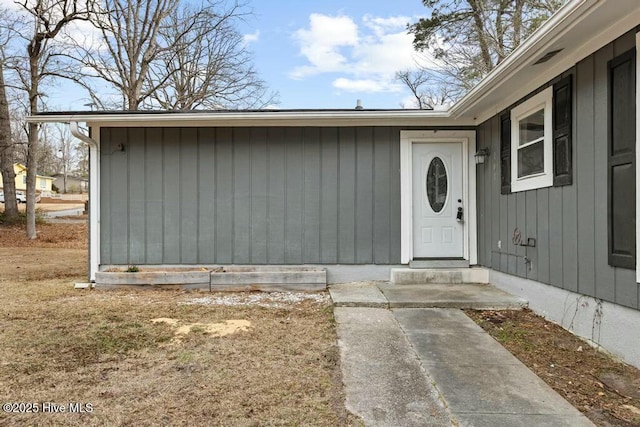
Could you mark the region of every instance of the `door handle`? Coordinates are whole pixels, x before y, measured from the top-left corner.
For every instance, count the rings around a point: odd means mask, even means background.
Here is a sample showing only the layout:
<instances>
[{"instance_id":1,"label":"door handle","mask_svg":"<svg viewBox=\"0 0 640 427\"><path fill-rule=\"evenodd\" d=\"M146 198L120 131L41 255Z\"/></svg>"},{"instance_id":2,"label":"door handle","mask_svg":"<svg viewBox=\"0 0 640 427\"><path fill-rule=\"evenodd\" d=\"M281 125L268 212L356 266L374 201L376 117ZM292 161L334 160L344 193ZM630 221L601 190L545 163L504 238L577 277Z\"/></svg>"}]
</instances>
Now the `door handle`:
<instances>
[{"instance_id":1,"label":"door handle","mask_svg":"<svg viewBox=\"0 0 640 427\"><path fill-rule=\"evenodd\" d=\"M462 207L458 207L457 212L456 218L458 222L463 222L463 209Z\"/></svg>"}]
</instances>

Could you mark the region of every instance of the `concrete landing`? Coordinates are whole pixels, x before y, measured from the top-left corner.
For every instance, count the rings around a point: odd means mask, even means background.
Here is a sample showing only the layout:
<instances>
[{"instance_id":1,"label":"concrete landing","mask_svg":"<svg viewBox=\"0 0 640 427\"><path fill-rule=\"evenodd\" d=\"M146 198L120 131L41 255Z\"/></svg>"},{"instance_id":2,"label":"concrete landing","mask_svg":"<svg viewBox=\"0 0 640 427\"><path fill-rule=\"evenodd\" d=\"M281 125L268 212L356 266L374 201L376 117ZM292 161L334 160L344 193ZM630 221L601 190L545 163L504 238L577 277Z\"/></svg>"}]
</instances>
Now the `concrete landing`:
<instances>
[{"instance_id":1,"label":"concrete landing","mask_svg":"<svg viewBox=\"0 0 640 427\"><path fill-rule=\"evenodd\" d=\"M340 307L409 308L458 308L485 309L515 309L526 307L527 301L504 292L491 285L483 284L440 284L418 285L396 285L383 282L363 282L332 285L328 288L335 306Z\"/></svg>"},{"instance_id":2,"label":"concrete landing","mask_svg":"<svg viewBox=\"0 0 640 427\"><path fill-rule=\"evenodd\" d=\"M592 426L593 424L479 327L461 311L456 309L433 309L409 308L395 309L348 307L336 307L335 312L345 388L347 409L364 419L365 425L380 426Z\"/></svg>"}]
</instances>

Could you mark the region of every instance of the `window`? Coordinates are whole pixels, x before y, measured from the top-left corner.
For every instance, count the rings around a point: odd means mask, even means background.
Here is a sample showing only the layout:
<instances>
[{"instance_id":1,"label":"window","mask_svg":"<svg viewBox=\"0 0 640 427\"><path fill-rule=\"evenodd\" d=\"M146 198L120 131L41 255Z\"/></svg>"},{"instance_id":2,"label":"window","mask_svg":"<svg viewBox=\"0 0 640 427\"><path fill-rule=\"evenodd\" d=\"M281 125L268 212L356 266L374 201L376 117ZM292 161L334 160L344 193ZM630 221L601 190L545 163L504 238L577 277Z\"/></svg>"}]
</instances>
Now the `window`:
<instances>
[{"instance_id":1,"label":"window","mask_svg":"<svg viewBox=\"0 0 640 427\"><path fill-rule=\"evenodd\" d=\"M572 76L569 74L541 92L508 111L500 117L501 160L501 194L553 186L572 185L572 113L573 109Z\"/></svg>"},{"instance_id":2,"label":"window","mask_svg":"<svg viewBox=\"0 0 640 427\"><path fill-rule=\"evenodd\" d=\"M22 182L25 186L26 184L26 174L22 175Z\"/></svg>"},{"instance_id":3,"label":"window","mask_svg":"<svg viewBox=\"0 0 640 427\"><path fill-rule=\"evenodd\" d=\"M511 191L521 191L549 186L553 186L552 123L552 110L553 88L549 87L511 110Z\"/></svg>"},{"instance_id":4,"label":"window","mask_svg":"<svg viewBox=\"0 0 640 427\"><path fill-rule=\"evenodd\" d=\"M447 199L448 191L448 178L446 168L441 158L437 157L434 157L429 165L427 174L426 183L427 198L434 213L440 213L444 207Z\"/></svg>"}]
</instances>

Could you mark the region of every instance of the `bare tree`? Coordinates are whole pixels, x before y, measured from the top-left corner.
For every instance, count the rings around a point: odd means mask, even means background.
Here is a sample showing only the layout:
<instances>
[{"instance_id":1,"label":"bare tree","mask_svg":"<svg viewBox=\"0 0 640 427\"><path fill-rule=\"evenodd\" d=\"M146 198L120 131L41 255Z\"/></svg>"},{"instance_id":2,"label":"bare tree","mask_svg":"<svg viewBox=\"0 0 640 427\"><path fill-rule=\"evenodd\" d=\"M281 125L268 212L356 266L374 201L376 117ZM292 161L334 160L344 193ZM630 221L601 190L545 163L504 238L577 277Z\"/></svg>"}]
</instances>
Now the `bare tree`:
<instances>
[{"instance_id":1,"label":"bare tree","mask_svg":"<svg viewBox=\"0 0 640 427\"><path fill-rule=\"evenodd\" d=\"M94 77L106 83L116 90L121 99L120 107L126 110L138 110L157 88L163 85L164 81L150 83L150 70L152 63L158 59L159 55L171 52L172 46L162 45L159 33L166 19L178 6L180 0L103 0L102 4L94 9L92 21L101 36L96 49L95 40L88 44L76 43L74 57L83 65L91 70ZM111 107L96 95L92 87L86 81L81 83L88 89L93 101L100 108Z\"/></svg>"},{"instance_id":2,"label":"bare tree","mask_svg":"<svg viewBox=\"0 0 640 427\"><path fill-rule=\"evenodd\" d=\"M41 87L48 78L65 77L66 73L62 72L62 55L55 48L53 41L67 25L74 21L89 19L92 8L91 0L23 0L19 3L26 15L25 21L28 25L24 26L17 35L26 41L27 64L26 68L15 67L28 98L28 111L32 116L40 111L40 104L42 96ZM28 148L26 161L27 171L26 185L27 189L27 215L26 234L29 239L37 238L35 223L36 181L38 168L37 157L39 146L39 124L30 122L27 127L28 139Z\"/></svg>"},{"instance_id":3,"label":"bare tree","mask_svg":"<svg viewBox=\"0 0 640 427\"><path fill-rule=\"evenodd\" d=\"M9 28L13 19L12 15L8 10L0 9L0 14L7 25L0 26L0 172L2 175L4 199L4 215L7 220L15 220L18 216L18 210L16 196L14 162L14 155L15 151L14 142L12 136L11 121L5 77L5 64L7 60L6 51L7 46L11 37Z\"/></svg>"},{"instance_id":4,"label":"bare tree","mask_svg":"<svg viewBox=\"0 0 640 427\"><path fill-rule=\"evenodd\" d=\"M426 70L440 80L440 85L447 87L454 100L464 94L501 62L525 39L532 33L554 12L567 0L423 0L423 5L431 10L431 16L424 18L408 26L409 33L414 34L414 46L418 51L431 53L438 64L437 70ZM429 79L430 85L434 81Z\"/></svg>"},{"instance_id":5,"label":"bare tree","mask_svg":"<svg viewBox=\"0 0 640 427\"><path fill-rule=\"evenodd\" d=\"M260 108L275 102L275 94L270 93L265 82L260 79L252 64L251 54L247 49L243 37L236 28L236 22L244 18L246 14L237 2L228 8L224 1L213 2L198 10L188 5L173 11L167 18L166 23L160 31L162 44L175 47L170 55L161 55L156 66L152 66L153 82L165 82L158 87L151 97L161 108L173 110L209 109Z\"/></svg>"},{"instance_id":6,"label":"bare tree","mask_svg":"<svg viewBox=\"0 0 640 427\"><path fill-rule=\"evenodd\" d=\"M61 173L63 177L63 186L61 190L64 194L70 190L67 184L69 174L74 170L82 155L77 148L73 141L73 138L69 130L68 126L56 126L54 134L56 141L55 145L57 154L56 159L56 173Z\"/></svg>"},{"instance_id":7,"label":"bare tree","mask_svg":"<svg viewBox=\"0 0 640 427\"><path fill-rule=\"evenodd\" d=\"M437 79L437 73L433 73L425 69L419 69L415 70L407 70L396 72L396 79L405 85L410 91L415 100L415 108L422 109L431 110L453 103L452 89L442 84L441 80Z\"/></svg>"},{"instance_id":8,"label":"bare tree","mask_svg":"<svg viewBox=\"0 0 640 427\"><path fill-rule=\"evenodd\" d=\"M127 110L136 110L144 108L185 109L208 108L259 108L274 102L275 95L270 92L251 64L251 55L235 25L249 15L242 2L222 0L209 0L200 5L180 4L179 0L160 0L153 2L145 0L103 0L101 7L95 11L93 21L99 35L99 41L76 42L73 56L86 68L91 70L91 83L85 77L77 81L88 90L93 103L101 109L118 107ZM119 101L96 95L95 84L103 82L113 89Z\"/></svg>"},{"instance_id":9,"label":"bare tree","mask_svg":"<svg viewBox=\"0 0 640 427\"><path fill-rule=\"evenodd\" d=\"M2 175L4 198L4 215L7 220L14 220L18 217L18 213L15 184L14 159L14 152L13 141L11 135L11 123L4 76L4 53L0 58L0 167Z\"/></svg>"},{"instance_id":10,"label":"bare tree","mask_svg":"<svg viewBox=\"0 0 640 427\"><path fill-rule=\"evenodd\" d=\"M83 143L77 143L75 146L76 157L76 161L73 165L72 173L77 176L83 178L89 178L89 150L87 145Z\"/></svg>"}]
</instances>

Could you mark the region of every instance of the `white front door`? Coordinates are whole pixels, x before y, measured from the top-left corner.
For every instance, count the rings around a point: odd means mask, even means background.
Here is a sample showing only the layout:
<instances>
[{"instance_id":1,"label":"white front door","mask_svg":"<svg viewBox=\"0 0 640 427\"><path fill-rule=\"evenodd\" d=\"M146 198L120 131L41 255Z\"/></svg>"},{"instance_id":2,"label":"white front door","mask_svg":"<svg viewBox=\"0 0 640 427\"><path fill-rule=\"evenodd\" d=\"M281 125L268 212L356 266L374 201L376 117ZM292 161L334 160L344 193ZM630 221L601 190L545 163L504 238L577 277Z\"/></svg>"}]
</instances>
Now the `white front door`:
<instances>
[{"instance_id":1,"label":"white front door","mask_svg":"<svg viewBox=\"0 0 640 427\"><path fill-rule=\"evenodd\" d=\"M465 208L463 204L463 179L462 144L458 142L442 143L412 143L413 197L413 258L464 258L464 223L466 215Z\"/></svg>"}]
</instances>

